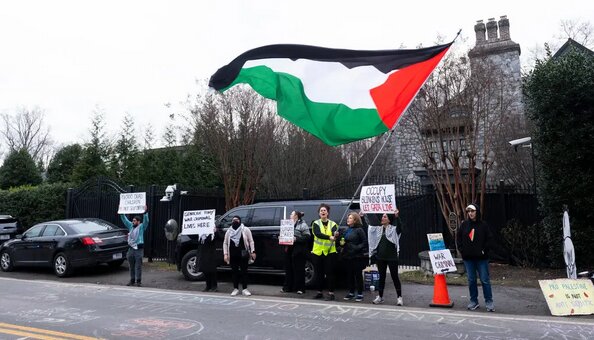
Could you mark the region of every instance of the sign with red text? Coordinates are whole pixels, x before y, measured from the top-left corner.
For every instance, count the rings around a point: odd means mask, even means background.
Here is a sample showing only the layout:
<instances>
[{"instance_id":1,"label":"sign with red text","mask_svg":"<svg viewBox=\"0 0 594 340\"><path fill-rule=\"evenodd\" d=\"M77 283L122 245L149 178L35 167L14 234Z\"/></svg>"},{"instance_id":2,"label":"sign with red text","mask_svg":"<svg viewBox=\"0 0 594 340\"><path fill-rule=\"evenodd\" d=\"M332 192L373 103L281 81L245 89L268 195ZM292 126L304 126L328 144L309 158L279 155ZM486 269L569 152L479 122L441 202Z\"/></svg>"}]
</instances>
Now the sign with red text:
<instances>
[{"instance_id":1,"label":"sign with red text","mask_svg":"<svg viewBox=\"0 0 594 340\"><path fill-rule=\"evenodd\" d=\"M553 316L585 315L594 314L594 284L588 279L556 279L554 280L539 280L539 284L551 313Z\"/></svg>"},{"instance_id":2,"label":"sign with red text","mask_svg":"<svg viewBox=\"0 0 594 340\"><path fill-rule=\"evenodd\" d=\"M188 235L208 235L214 233L215 221L215 209L209 210L183 211L183 221L181 234Z\"/></svg>"},{"instance_id":3,"label":"sign with red text","mask_svg":"<svg viewBox=\"0 0 594 340\"><path fill-rule=\"evenodd\" d=\"M394 213L396 208L395 189L394 184L385 184L383 185L363 186L361 190L360 199L360 208L363 213L375 213L379 214L388 213Z\"/></svg>"},{"instance_id":4,"label":"sign with red text","mask_svg":"<svg viewBox=\"0 0 594 340\"><path fill-rule=\"evenodd\" d=\"M120 194L120 200L118 210L118 214L141 214L145 212L146 206L146 192L139 192L137 193L124 193Z\"/></svg>"}]
</instances>

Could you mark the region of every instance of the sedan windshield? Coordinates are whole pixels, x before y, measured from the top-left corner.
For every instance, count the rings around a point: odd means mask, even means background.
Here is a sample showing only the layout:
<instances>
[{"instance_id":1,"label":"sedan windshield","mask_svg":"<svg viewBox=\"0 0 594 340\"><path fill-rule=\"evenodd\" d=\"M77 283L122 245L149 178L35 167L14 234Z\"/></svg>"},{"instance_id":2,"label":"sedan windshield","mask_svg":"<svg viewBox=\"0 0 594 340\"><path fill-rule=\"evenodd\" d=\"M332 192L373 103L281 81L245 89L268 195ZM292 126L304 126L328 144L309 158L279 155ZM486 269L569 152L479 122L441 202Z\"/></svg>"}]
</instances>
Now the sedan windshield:
<instances>
[{"instance_id":1,"label":"sedan windshield","mask_svg":"<svg viewBox=\"0 0 594 340\"><path fill-rule=\"evenodd\" d=\"M77 233L80 234L92 232L96 232L116 230L120 230L121 228L107 222L91 221L87 221L79 223L72 224L68 225Z\"/></svg>"}]
</instances>

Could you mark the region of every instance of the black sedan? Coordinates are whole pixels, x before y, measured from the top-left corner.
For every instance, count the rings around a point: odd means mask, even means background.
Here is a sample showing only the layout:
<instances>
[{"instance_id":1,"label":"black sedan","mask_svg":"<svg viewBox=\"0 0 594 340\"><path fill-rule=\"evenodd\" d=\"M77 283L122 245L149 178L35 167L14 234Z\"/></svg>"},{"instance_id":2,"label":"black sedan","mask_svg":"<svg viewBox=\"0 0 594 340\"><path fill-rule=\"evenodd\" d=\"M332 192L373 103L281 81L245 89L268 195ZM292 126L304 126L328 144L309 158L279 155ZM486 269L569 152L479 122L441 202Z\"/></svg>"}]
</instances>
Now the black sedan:
<instances>
[{"instance_id":1,"label":"black sedan","mask_svg":"<svg viewBox=\"0 0 594 340\"><path fill-rule=\"evenodd\" d=\"M11 271L14 267L37 266L51 266L58 277L67 277L75 268L93 266L102 263L106 263L111 266L116 267L120 266L125 260L128 247L127 240L128 231L101 219L69 219L40 223L30 228L23 235L18 235L16 239L10 240L0 246L0 270L5 271Z\"/></svg>"}]
</instances>

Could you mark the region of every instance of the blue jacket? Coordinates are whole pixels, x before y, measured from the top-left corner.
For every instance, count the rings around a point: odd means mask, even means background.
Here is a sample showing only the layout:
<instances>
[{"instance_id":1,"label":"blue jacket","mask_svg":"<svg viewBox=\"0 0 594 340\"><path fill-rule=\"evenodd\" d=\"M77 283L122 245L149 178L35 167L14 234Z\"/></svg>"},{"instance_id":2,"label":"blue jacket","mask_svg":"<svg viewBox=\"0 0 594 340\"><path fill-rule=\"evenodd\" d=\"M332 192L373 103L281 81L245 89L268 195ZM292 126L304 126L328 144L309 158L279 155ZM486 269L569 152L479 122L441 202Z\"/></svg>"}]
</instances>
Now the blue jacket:
<instances>
[{"instance_id":1,"label":"blue jacket","mask_svg":"<svg viewBox=\"0 0 594 340\"><path fill-rule=\"evenodd\" d=\"M145 212L144 216L143 217L143 222L139 224L138 228L140 228L139 233L138 239L136 243L140 245L140 244L144 244L144 233L147 228L148 228L149 222L149 217L148 212ZM122 221L126 228L130 231L134 228L133 225L124 214L120 214L120 217Z\"/></svg>"}]
</instances>

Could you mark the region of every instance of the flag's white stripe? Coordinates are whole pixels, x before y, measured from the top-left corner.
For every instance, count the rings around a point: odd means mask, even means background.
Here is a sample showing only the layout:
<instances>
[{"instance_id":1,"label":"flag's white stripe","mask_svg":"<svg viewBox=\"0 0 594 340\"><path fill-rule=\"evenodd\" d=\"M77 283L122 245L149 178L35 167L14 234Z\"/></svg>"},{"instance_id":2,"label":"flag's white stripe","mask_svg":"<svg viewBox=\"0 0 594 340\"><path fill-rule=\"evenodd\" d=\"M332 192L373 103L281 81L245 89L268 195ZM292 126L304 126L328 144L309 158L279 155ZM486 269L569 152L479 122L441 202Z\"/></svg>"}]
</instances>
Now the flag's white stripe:
<instances>
[{"instance_id":1,"label":"flag's white stripe","mask_svg":"<svg viewBox=\"0 0 594 340\"><path fill-rule=\"evenodd\" d=\"M265 65L277 72L282 72L290 74L301 79L307 96L312 101L323 103L342 103L353 109L360 108L376 108L370 95L369 90L384 83L388 76L371 66L362 66L349 69L339 62L323 62L301 59L295 61L288 59L277 58L269 59L252 60L245 63L244 68Z\"/></svg>"}]
</instances>

